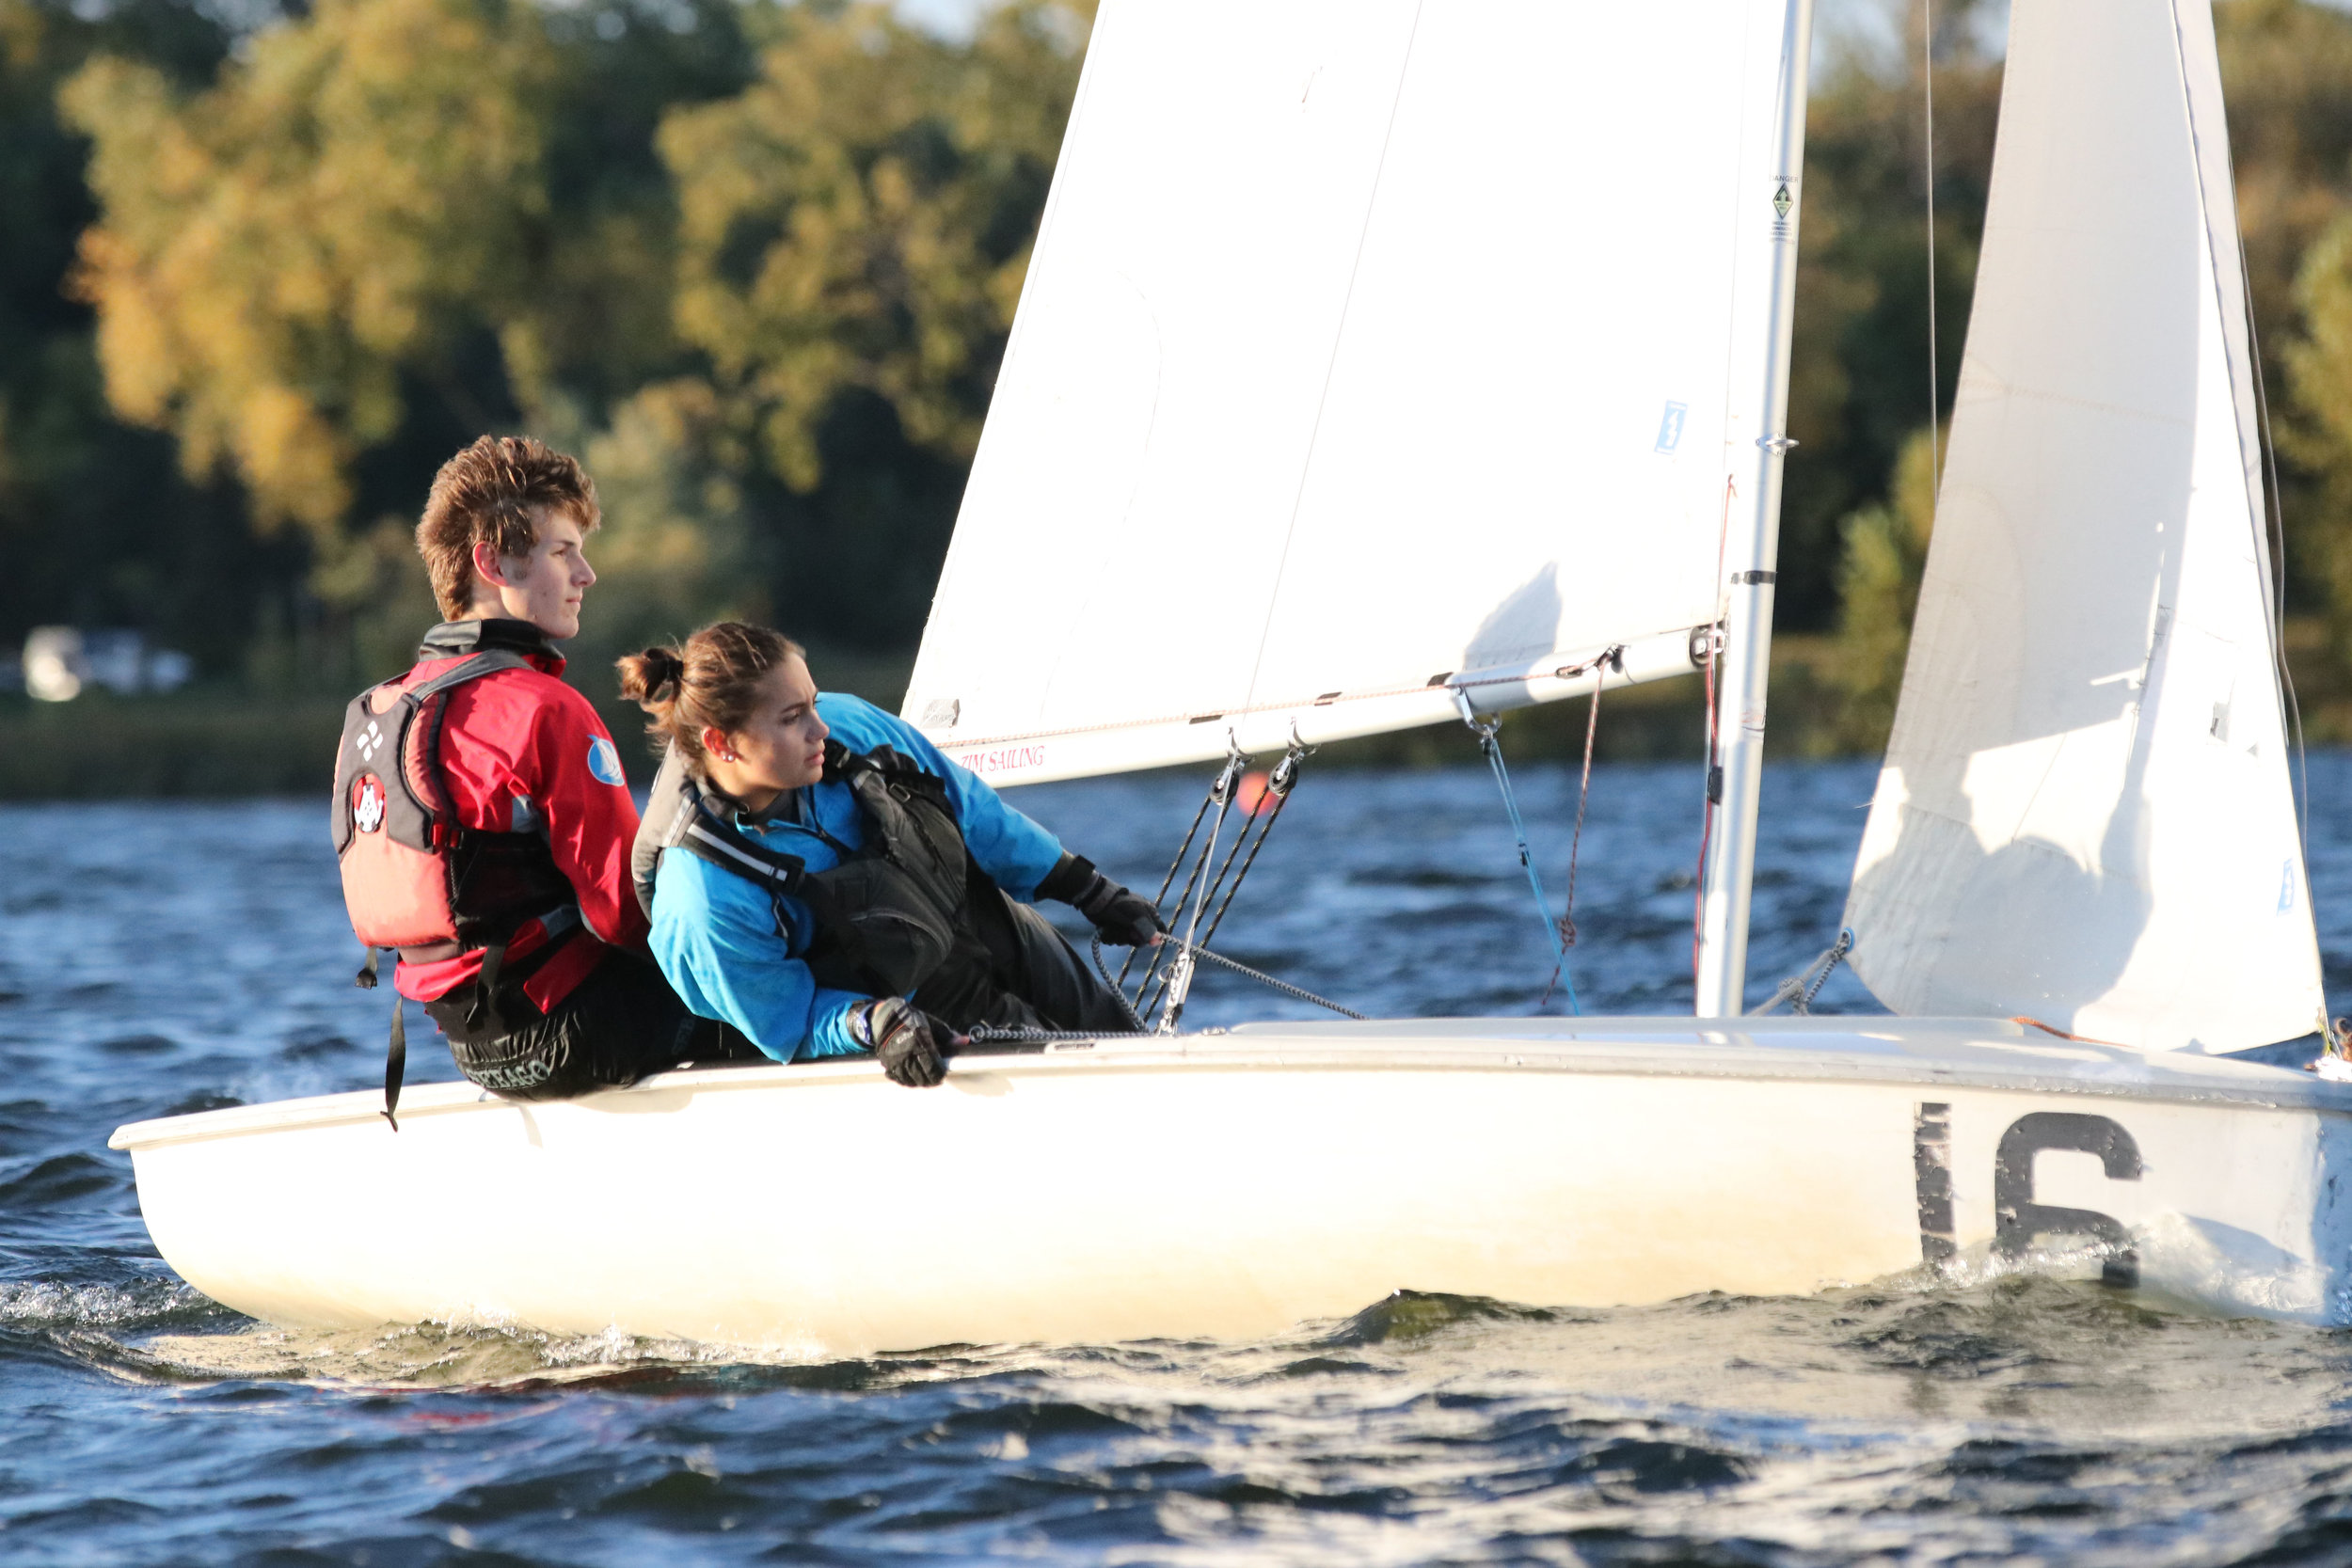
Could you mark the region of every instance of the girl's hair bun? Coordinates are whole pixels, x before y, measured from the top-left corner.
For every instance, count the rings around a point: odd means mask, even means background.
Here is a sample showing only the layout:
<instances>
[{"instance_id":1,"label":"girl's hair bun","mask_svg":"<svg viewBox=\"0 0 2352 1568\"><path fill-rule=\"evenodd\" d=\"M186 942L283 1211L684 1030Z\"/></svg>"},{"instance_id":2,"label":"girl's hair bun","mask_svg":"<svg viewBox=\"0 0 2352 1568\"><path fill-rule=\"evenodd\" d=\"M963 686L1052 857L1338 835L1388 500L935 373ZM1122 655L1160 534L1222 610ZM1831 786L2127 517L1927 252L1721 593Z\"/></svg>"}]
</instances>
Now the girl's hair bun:
<instances>
[{"instance_id":1,"label":"girl's hair bun","mask_svg":"<svg viewBox=\"0 0 2352 1568\"><path fill-rule=\"evenodd\" d=\"M677 649L657 645L618 659L623 696L650 710L674 703L679 694L687 667Z\"/></svg>"},{"instance_id":2,"label":"girl's hair bun","mask_svg":"<svg viewBox=\"0 0 2352 1568\"><path fill-rule=\"evenodd\" d=\"M647 736L659 745L676 748L690 769L704 776L703 735L711 727L729 734L741 730L755 711L766 674L793 657L804 657L799 645L772 629L738 622L719 622L703 627L678 646L656 646L619 658L622 695L644 708L652 718Z\"/></svg>"}]
</instances>

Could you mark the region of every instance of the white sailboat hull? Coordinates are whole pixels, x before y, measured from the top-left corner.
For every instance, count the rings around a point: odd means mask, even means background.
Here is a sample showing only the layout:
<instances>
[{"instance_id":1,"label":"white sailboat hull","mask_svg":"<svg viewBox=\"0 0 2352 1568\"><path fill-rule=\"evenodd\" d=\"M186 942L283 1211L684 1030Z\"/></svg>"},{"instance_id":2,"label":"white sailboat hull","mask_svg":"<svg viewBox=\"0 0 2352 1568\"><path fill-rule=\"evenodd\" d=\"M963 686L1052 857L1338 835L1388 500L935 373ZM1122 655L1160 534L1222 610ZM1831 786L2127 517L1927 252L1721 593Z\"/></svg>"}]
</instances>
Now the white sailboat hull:
<instances>
[{"instance_id":1,"label":"white sailboat hull","mask_svg":"<svg viewBox=\"0 0 2352 1568\"><path fill-rule=\"evenodd\" d=\"M432 1320L674 1337L822 1358L956 1342L1095 1342L1166 1336L1255 1337L1353 1311L1400 1287L1578 1307L1642 1303L1703 1291L1804 1293L1950 1259L1952 1266L2032 1266L2051 1251L2099 1243L2143 1289L2214 1310L2318 1323L2346 1322L2352 1230L2337 1193L2352 1164L2352 1090L2276 1068L2027 1038L2000 1022L1783 1019L1708 1028L1685 1019L1251 1025L1228 1034L961 1059L940 1089L906 1091L863 1062L682 1071L575 1102L516 1106L453 1084L413 1091L395 1133L365 1093L219 1111L125 1126L147 1222L163 1255L193 1286L232 1307L283 1325L358 1326Z\"/></svg>"}]
</instances>

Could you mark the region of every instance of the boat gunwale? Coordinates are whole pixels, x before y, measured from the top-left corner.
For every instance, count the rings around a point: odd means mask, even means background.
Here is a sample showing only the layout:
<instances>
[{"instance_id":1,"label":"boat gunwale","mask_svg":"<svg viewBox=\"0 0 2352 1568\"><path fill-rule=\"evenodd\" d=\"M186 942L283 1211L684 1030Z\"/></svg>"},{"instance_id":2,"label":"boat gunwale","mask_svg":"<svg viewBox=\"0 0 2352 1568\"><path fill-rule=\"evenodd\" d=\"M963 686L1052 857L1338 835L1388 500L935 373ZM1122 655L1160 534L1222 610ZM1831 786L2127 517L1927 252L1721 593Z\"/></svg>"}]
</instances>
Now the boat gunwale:
<instances>
[{"instance_id":1,"label":"boat gunwale","mask_svg":"<svg viewBox=\"0 0 2352 1568\"><path fill-rule=\"evenodd\" d=\"M2010 1020L1882 1019L1869 1015L1836 1015L1836 1026L1824 1016L1703 1021L1680 1018L1413 1020L1251 1024L1180 1036L1064 1041L957 1057L949 1076L1207 1070L1565 1072L1589 1076L1757 1080L1834 1084L1917 1084L1947 1088L2081 1095L2352 1114L2352 1087L2262 1063L2180 1053L2144 1053L2093 1042L2031 1038ZM399 1112L404 1122L487 1107L534 1110L557 1105L632 1114L628 1101L654 1095L864 1084L879 1075L869 1058L713 1065L660 1072L631 1085L566 1101L512 1102L462 1080L415 1085ZM379 1090L365 1089L129 1122L112 1132L109 1148L135 1151L175 1144L373 1121L383 1116ZM1902 1047L1920 1037L1950 1040L1967 1054L1938 1063ZM1874 1040L1896 1050L1811 1044L1822 1037ZM2031 1067L1999 1064L2009 1052L2030 1059Z\"/></svg>"}]
</instances>

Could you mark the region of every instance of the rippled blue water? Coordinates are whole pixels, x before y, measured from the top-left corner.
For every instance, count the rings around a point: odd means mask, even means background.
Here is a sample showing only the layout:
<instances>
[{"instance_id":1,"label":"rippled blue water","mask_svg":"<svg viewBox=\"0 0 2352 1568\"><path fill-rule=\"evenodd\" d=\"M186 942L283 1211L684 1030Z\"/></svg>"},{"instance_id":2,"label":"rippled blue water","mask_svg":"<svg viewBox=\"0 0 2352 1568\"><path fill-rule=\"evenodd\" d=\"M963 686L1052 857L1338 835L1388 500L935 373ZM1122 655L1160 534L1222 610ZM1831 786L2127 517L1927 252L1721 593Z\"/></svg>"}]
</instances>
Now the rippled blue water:
<instances>
[{"instance_id":1,"label":"rippled blue water","mask_svg":"<svg viewBox=\"0 0 2352 1568\"><path fill-rule=\"evenodd\" d=\"M126 1159L103 1148L114 1125L171 1111L365 1086L380 1070L380 1007L348 985L353 960L318 805L264 802L0 808L0 1559L40 1562L948 1561L1008 1554L1052 1561L1832 1563L2044 1560L2130 1565L2352 1560L2352 1337L2154 1313L2092 1286L2014 1279L1961 1291L1861 1290L1791 1301L1705 1297L1641 1309L1578 1311L1406 1295L1265 1343L965 1348L820 1367L746 1364L703 1347L418 1327L336 1336L278 1335L210 1305L175 1282L148 1245ZM1455 771L1311 777L1217 945L1372 1013L1481 1013L1534 1007L1551 967L1486 776ZM1687 1006L1695 783L1688 768L1599 769L1579 879L1577 979L1588 1010L1670 1011ZM1755 942L1759 992L1833 936L1873 770L1847 765L1778 766L1768 773ZM1032 789L1022 803L1119 874L1153 883L1198 796L1199 781L1144 778ZM2313 759L2313 878L2333 988L2352 975L2352 758ZM1573 778L1529 768L1520 782L1554 895L1562 891ZM1211 974L1188 1022L1299 1010ZM1868 998L1841 974L1823 1004L1867 1009ZM416 1077L454 1075L432 1047L415 1052Z\"/></svg>"}]
</instances>

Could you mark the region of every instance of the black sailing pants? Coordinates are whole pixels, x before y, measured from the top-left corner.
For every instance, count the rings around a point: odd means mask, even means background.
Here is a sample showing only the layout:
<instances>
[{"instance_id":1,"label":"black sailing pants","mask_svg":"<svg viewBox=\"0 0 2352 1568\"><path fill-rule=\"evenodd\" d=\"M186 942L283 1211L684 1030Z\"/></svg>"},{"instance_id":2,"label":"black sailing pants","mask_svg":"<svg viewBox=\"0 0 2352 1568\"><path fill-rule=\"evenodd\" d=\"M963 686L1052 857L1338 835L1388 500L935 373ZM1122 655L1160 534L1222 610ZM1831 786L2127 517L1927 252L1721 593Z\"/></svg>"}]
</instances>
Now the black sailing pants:
<instances>
[{"instance_id":1,"label":"black sailing pants","mask_svg":"<svg viewBox=\"0 0 2352 1568\"><path fill-rule=\"evenodd\" d=\"M475 989L469 986L424 1006L448 1037L457 1065L468 1079L508 1100L558 1101L628 1083L687 1062L756 1059L759 1053L737 1032L690 1014L654 965L632 953L618 949L608 952L591 974L548 1013L541 1014L516 988L502 987L500 1013L528 1015L504 1033L483 1033L468 1026Z\"/></svg>"},{"instance_id":2,"label":"black sailing pants","mask_svg":"<svg viewBox=\"0 0 2352 1568\"><path fill-rule=\"evenodd\" d=\"M936 976L916 990L912 1000L928 1013L960 1032L977 1026L1114 1033L1131 1028L1118 997L1041 912L989 887L973 900L975 925L988 951L988 965Z\"/></svg>"}]
</instances>

